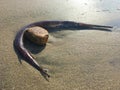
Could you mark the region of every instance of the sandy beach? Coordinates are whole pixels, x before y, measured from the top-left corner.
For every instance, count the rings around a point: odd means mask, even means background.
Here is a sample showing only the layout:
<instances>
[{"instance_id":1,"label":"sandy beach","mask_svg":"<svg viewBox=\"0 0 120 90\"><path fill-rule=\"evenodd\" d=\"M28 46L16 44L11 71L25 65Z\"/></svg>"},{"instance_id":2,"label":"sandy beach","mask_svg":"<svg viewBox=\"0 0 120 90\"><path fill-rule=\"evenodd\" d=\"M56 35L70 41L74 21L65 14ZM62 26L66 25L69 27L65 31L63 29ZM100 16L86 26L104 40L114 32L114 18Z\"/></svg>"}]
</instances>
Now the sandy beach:
<instances>
[{"instance_id":1,"label":"sandy beach","mask_svg":"<svg viewBox=\"0 0 120 90\"><path fill-rule=\"evenodd\" d=\"M120 1L116 0L51 0L53 1L47 0L0 0L0 72L0 90L120 90L120 31ZM82 22L92 24L105 25L109 25L114 27L111 32L95 30L63 30L55 32L50 33L50 36L46 47L41 47L35 46L29 43L25 46L31 51L33 56L35 57L37 62L45 68L49 69L49 73L51 76L49 82L44 79L38 71L23 60L21 65L18 58L14 50L13 43L16 34L20 28L24 26L33 22L39 21L43 21L45 20L66 20L71 21Z\"/></svg>"}]
</instances>

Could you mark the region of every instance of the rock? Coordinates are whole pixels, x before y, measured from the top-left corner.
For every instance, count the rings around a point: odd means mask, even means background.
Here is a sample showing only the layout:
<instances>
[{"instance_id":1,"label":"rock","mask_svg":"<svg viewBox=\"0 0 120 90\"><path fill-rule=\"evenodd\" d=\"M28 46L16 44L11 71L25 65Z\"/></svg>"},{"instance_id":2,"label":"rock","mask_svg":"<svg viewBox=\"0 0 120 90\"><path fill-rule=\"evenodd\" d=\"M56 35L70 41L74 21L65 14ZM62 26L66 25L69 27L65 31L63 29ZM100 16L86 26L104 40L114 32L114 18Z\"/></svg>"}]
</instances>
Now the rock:
<instances>
[{"instance_id":1,"label":"rock","mask_svg":"<svg viewBox=\"0 0 120 90\"><path fill-rule=\"evenodd\" d=\"M25 32L25 36L31 41L36 44L41 45L45 45L47 43L49 35L47 30L41 27L35 26L36 27L27 28L29 29Z\"/></svg>"}]
</instances>

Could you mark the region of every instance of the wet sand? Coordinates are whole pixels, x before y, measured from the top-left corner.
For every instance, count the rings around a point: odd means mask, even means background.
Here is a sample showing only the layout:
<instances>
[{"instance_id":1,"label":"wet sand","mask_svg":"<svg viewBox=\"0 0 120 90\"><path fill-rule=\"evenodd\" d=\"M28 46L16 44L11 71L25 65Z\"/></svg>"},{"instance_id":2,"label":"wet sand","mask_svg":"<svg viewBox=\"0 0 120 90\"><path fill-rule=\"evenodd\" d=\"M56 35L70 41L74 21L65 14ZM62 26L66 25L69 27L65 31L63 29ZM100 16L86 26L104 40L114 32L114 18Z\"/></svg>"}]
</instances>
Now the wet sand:
<instances>
[{"instance_id":1,"label":"wet sand","mask_svg":"<svg viewBox=\"0 0 120 90\"><path fill-rule=\"evenodd\" d=\"M8 1L10 0L0 0L0 30L0 86L0 90L119 90L120 88L120 38L120 24L119 26L120 20L120 5L119 7L120 2L117 0L81 0L81 2L74 0L61 0L59 1L55 0L51 1L47 0L30 0L32 1L26 0L27 1L22 0L18 1L14 0ZM49 72L51 76L49 83L42 77L38 71L28 64L23 60L21 65L16 54L13 47L13 41L15 36L17 32L21 27L30 23L38 21L42 21L43 20L67 20L88 23L93 24L110 25L115 27L112 30L112 32L99 31L91 30L78 30L74 31L70 30L63 30L51 33L50 32L50 37L48 43L44 49L38 48L37 50L36 46L28 44L27 47L32 51L33 55L38 63L44 67L49 69Z\"/></svg>"}]
</instances>

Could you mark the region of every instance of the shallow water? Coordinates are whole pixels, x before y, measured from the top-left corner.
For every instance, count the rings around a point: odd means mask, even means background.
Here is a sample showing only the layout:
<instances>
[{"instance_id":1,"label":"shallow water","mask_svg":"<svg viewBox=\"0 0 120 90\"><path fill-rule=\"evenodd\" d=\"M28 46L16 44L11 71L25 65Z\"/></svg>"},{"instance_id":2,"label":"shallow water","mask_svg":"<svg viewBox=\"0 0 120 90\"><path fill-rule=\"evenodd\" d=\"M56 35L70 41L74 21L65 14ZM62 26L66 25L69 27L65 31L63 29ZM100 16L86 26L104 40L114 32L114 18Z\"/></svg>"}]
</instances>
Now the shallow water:
<instances>
[{"instance_id":1,"label":"shallow water","mask_svg":"<svg viewBox=\"0 0 120 90\"><path fill-rule=\"evenodd\" d=\"M0 89L3 90L62 90L119 90L120 88L120 56L120 26L120 1L116 0L51 0L53 1L45 0L13 0L10 1L6 0L0 0L0 33L0 64ZM30 23L38 21L42 21L43 20L67 20L87 23L94 24L109 25L114 27L111 32L100 31L90 30L83 30L79 31L65 30L50 33L50 37L48 42L45 48L43 49L28 44L27 46L33 53L36 58L37 62L44 67L49 69L49 72L51 76L50 82L45 81L43 77L39 74L40 73L24 61L23 60L21 65L19 61L13 47L13 41L15 36L17 32L21 27Z\"/></svg>"}]
</instances>

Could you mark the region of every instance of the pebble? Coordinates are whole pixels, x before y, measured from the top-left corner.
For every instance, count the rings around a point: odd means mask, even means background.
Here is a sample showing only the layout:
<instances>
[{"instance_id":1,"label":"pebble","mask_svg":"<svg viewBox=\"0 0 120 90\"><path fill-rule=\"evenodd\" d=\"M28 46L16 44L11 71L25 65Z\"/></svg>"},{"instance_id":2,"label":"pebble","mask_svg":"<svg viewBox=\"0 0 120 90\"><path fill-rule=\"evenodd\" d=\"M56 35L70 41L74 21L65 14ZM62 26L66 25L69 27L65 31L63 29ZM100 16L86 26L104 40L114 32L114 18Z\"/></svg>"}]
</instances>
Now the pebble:
<instances>
[{"instance_id":1,"label":"pebble","mask_svg":"<svg viewBox=\"0 0 120 90\"><path fill-rule=\"evenodd\" d=\"M47 30L41 27L36 26L34 27L28 28L26 32L25 31L25 36L31 41L36 44L41 45L45 45L46 44L48 40L49 34Z\"/></svg>"}]
</instances>

